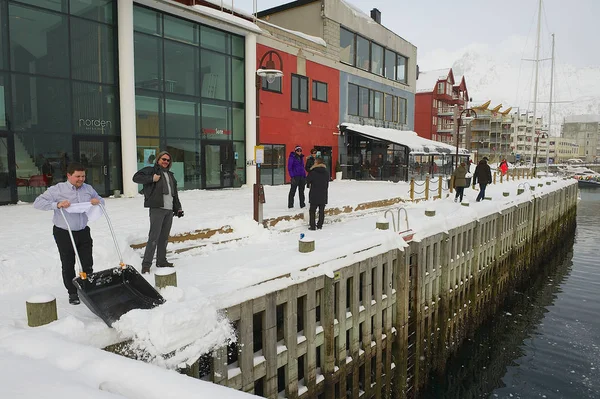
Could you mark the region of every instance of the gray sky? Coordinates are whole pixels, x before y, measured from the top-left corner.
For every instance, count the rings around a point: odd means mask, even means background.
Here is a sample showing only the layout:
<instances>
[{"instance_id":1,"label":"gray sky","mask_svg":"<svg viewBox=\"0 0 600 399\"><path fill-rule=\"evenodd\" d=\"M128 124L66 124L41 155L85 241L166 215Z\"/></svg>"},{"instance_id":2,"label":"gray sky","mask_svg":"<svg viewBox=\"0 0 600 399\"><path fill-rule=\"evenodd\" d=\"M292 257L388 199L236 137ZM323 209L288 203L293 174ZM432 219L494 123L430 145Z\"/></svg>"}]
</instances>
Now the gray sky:
<instances>
[{"instance_id":1,"label":"gray sky","mask_svg":"<svg viewBox=\"0 0 600 399\"><path fill-rule=\"evenodd\" d=\"M465 48L475 45L482 46L491 51L499 49L506 52L506 57L514 57L516 62L521 58L533 58L536 32L538 0L504 0L500 1L478 0L347 0L367 13L376 6L382 13L382 24L418 47L418 62L422 70L426 70L449 66L463 53ZM600 36L600 24L596 21L600 15L600 0L543 0L541 57L550 56L550 34L555 32L557 62L580 67L600 67L600 52L597 47ZM258 9L262 10L290 2L283 0L258 0ZM253 0L234 0L234 7L252 12ZM228 4L232 0L223 0Z\"/></svg>"}]
</instances>

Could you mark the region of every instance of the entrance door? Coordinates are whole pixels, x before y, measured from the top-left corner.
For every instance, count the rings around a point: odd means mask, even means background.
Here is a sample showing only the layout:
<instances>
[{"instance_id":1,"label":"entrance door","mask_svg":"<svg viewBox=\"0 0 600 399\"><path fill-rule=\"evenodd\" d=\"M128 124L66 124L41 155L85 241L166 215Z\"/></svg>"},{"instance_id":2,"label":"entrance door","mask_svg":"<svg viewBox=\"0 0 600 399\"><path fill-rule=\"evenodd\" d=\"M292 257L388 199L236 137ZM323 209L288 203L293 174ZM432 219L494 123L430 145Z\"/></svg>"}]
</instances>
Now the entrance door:
<instances>
[{"instance_id":1,"label":"entrance door","mask_svg":"<svg viewBox=\"0 0 600 399\"><path fill-rule=\"evenodd\" d=\"M14 151L8 151L13 148L12 136L0 132L0 205L17 202L17 193L14 176L14 169L10 170L9 166L14 164ZM12 156L12 160L8 158Z\"/></svg>"},{"instance_id":2,"label":"entrance door","mask_svg":"<svg viewBox=\"0 0 600 399\"><path fill-rule=\"evenodd\" d=\"M120 144L116 139L109 139L108 137L94 138L74 137L74 150L75 156L86 168L86 183L92 185L99 195L106 197L112 195L114 190L121 190L121 174L119 166L121 157Z\"/></svg>"},{"instance_id":3,"label":"entrance door","mask_svg":"<svg viewBox=\"0 0 600 399\"><path fill-rule=\"evenodd\" d=\"M230 141L226 143L209 143L205 144L203 153L204 159L205 183L204 188L216 188L233 187L234 179L235 162L234 158L233 145Z\"/></svg>"},{"instance_id":4,"label":"entrance door","mask_svg":"<svg viewBox=\"0 0 600 399\"><path fill-rule=\"evenodd\" d=\"M330 173L331 175L332 169L332 147L318 146L314 146L317 151L317 156L319 156L320 155L323 159L325 165Z\"/></svg>"}]
</instances>

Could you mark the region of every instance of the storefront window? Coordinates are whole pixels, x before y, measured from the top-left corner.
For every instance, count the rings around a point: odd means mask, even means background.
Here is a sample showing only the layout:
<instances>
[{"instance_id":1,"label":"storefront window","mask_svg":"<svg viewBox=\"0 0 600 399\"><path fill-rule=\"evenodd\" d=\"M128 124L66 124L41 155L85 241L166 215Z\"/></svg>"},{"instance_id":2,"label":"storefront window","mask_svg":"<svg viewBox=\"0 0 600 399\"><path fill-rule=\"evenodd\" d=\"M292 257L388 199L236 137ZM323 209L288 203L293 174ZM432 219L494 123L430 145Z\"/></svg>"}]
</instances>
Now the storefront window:
<instances>
[{"instance_id":1,"label":"storefront window","mask_svg":"<svg viewBox=\"0 0 600 399\"><path fill-rule=\"evenodd\" d=\"M269 185L281 185L285 183L285 167L286 161L285 150L285 146L280 144L264 144L264 157L265 161L261 166L260 170L261 176L261 183Z\"/></svg>"},{"instance_id":2,"label":"storefront window","mask_svg":"<svg viewBox=\"0 0 600 399\"><path fill-rule=\"evenodd\" d=\"M14 4L9 4L9 13L11 68L14 71L61 77L69 77L68 28L68 20L67 16L51 12L22 6Z\"/></svg>"},{"instance_id":3,"label":"storefront window","mask_svg":"<svg viewBox=\"0 0 600 399\"><path fill-rule=\"evenodd\" d=\"M5 96L6 92L5 87L6 83L5 82L5 77L2 75L0 75L0 129L2 129L6 128L7 124L7 116Z\"/></svg>"},{"instance_id":4,"label":"storefront window","mask_svg":"<svg viewBox=\"0 0 600 399\"><path fill-rule=\"evenodd\" d=\"M245 138L245 112L243 108L238 108L234 107L232 110L233 112L233 140L239 140L243 141Z\"/></svg>"},{"instance_id":5,"label":"storefront window","mask_svg":"<svg viewBox=\"0 0 600 399\"><path fill-rule=\"evenodd\" d=\"M71 51L72 55L71 64L72 77L75 79L95 82L112 84L115 80L114 57L116 50L114 45L113 28L106 25L75 18L71 18Z\"/></svg>"},{"instance_id":6,"label":"storefront window","mask_svg":"<svg viewBox=\"0 0 600 399\"><path fill-rule=\"evenodd\" d=\"M153 35L162 35L162 21L161 14L152 10L147 9L142 7L134 7L134 30L137 32L142 32ZM136 69L137 71L137 64Z\"/></svg>"},{"instance_id":7,"label":"storefront window","mask_svg":"<svg viewBox=\"0 0 600 399\"><path fill-rule=\"evenodd\" d=\"M244 38L243 38L239 36L233 36L231 37L232 41L232 55L235 56L243 58L245 55L245 45Z\"/></svg>"},{"instance_id":8,"label":"storefront window","mask_svg":"<svg viewBox=\"0 0 600 399\"><path fill-rule=\"evenodd\" d=\"M28 4L56 11L62 12L66 13L68 9L68 5L67 4L68 0L29 0L25 2L29 3Z\"/></svg>"},{"instance_id":9,"label":"storefront window","mask_svg":"<svg viewBox=\"0 0 600 399\"><path fill-rule=\"evenodd\" d=\"M201 174L200 153L195 140L170 139L170 137L167 141L167 150L171 155L172 161L171 168L180 189L197 189L201 188Z\"/></svg>"},{"instance_id":10,"label":"storefront window","mask_svg":"<svg viewBox=\"0 0 600 399\"><path fill-rule=\"evenodd\" d=\"M238 102L244 102L245 96L245 79L244 62L245 61L233 58L232 61L232 75L231 79L232 85L232 100ZM264 78L263 81L267 81Z\"/></svg>"},{"instance_id":11,"label":"storefront window","mask_svg":"<svg viewBox=\"0 0 600 399\"><path fill-rule=\"evenodd\" d=\"M233 142L234 147L235 169L235 176L234 187L238 187L242 185L246 180L246 168L245 147L245 143L240 141Z\"/></svg>"},{"instance_id":12,"label":"storefront window","mask_svg":"<svg viewBox=\"0 0 600 399\"><path fill-rule=\"evenodd\" d=\"M160 103L159 98L140 96L136 96L136 126L137 136L146 136L159 137L161 119L160 116Z\"/></svg>"},{"instance_id":13,"label":"storefront window","mask_svg":"<svg viewBox=\"0 0 600 399\"><path fill-rule=\"evenodd\" d=\"M204 104L202 107L202 134L206 139L215 140L230 140L232 135L230 120L230 108L224 106L208 104Z\"/></svg>"},{"instance_id":14,"label":"storefront window","mask_svg":"<svg viewBox=\"0 0 600 399\"><path fill-rule=\"evenodd\" d=\"M165 102L165 114L167 137L177 137L196 138L196 102L180 101L167 99Z\"/></svg>"},{"instance_id":15,"label":"storefront window","mask_svg":"<svg viewBox=\"0 0 600 399\"><path fill-rule=\"evenodd\" d=\"M113 12L114 0L70 0L70 14L86 18L96 20L100 22L109 23L113 23Z\"/></svg>"},{"instance_id":16,"label":"storefront window","mask_svg":"<svg viewBox=\"0 0 600 399\"><path fill-rule=\"evenodd\" d=\"M118 121L116 105L116 95L114 86L103 86L95 84L90 84L73 82L73 118L75 126L75 132L83 134L98 134L102 135L111 134L120 134L118 127Z\"/></svg>"},{"instance_id":17,"label":"storefront window","mask_svg":"<svg viewBox=\"0 0 600 399\"><path fill-rule=\"evenodd\" d=\"M69 80L65 80L12 74L13 101L16 105L13 109L13 121L12 128L16 131L36 131L71 132L71 101Z\"/></svg>"}]
</instances>

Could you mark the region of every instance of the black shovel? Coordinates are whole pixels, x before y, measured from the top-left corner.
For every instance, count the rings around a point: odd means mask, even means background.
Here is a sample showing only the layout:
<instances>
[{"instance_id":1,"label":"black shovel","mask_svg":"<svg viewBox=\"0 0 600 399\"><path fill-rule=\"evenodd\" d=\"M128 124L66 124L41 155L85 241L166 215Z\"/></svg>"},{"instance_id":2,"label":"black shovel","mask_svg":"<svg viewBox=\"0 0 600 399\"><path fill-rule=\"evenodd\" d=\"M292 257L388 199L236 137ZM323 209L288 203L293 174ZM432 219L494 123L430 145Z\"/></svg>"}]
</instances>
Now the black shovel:
<instances>
[{"instance_id":1,"label":"black shovel","mask_svg":"<svg viewBox=\"0 0 600 399\"><path fill-rule=\"evenodd\" d=\"M112 225L104 206L100 203L102 211L106 218L120 262L118 267L88 274L83 272L80 259L70 227L62 209L61 213L67 226L75 254L78 274L72 281L77 289L79 297L87 307L110 327L123 315L133 309L151 309L165 302L164 298L159 294L153 286L149 284L133 266L124 263Z\"/></svg>"}]
</instances>

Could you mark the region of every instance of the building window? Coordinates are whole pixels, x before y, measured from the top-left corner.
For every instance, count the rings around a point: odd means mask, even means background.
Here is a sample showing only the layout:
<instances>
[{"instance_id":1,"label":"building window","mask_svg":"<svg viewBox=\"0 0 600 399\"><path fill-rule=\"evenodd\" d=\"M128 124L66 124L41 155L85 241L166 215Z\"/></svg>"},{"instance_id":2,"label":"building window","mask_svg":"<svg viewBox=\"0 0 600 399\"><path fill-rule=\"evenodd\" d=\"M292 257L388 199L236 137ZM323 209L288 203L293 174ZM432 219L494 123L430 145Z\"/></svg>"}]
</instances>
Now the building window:
<instances>
[{"instance_id":1,"label":"building window","mask_svg":"<svg viewBox=\"0 0 600 399\"><path fill-rule=\"evenodd\" d=\"M359 116L368 118L370 116L369 111L369 89L363 87L359 87Z\"/></svg>"},{"instance_id":2,"label":"building window","mask_svg":"<svg viewBox=\"0 0 600 399\"><path fill-rule=\"evenodd\" d=\"M327 83L325 83L317 81L313 81L312 90L313 90L312 95L312 99L317 101L326 102L328 101L328 92L327 94L328 88Z\"/></svg>"},{"instance_id":3,"label":"building window","mask_svg":"<svg viewBox=\"0 0 600 399\"><path fill-rule=\"evenodd\" d=\"M403 83L407 83L407 58L401 55L397 56L396 80L401 82Z\"/></svg>"},{"instance_id":4,"label":"building window","mask_svg":"<svg viewBox=\"0 0 600 399\"><path fill-rule=\"evenodd\" d=\"M398 122L401 124L406 124L407 114L406 110L407 106L407 100L401 97L398 97L399 104L398 106L399 114L399 118Z\"/></svg>"},{"instance_id":5,"label":"building window","mask_svg":"<svg viewBox=\"0 0 600 399\"><path fill-rule=\"evenodd\" d=\"M382 92L376 91L371 91L371 117L377 120L384 120L384 96Z\"/></svg>"},{"instance_id":6,"label":"building window","mask_svg":"<svg viewBox=\"0 0 600 399\"><path fill-rule=\"evenodd\" d=\"M348 84L348 115L354 115L359 116L359 86L352 84Z\"/></svg>"},{"instance_id":7,"label":"building window","mask_svg":"<svg viewBox=\"0 0 600 399\"><path fill-rule=\"evenodd\" d=\"M282 91L281 77L278 77L271 83L268 82L266 78L262 78L261 81L261 85L263 90L268 91L279 93L283 92Z\"/></svg>"},{"instance_id":8,"label":"building window","mask_svg":"<svg viewBox=\"0 0 600 399\"><path fill-rule=\"evenodd\" d=\"M370 42L366 39L357 35L356 44L357 42L356 59L357 57L356 64L357 67L366 71L370 70L369 66L370 46Z\"/></svg>"},{"instance_id":9,"label":"building window","mask_svg":"<svg viewBox=\"0 0 600 399\"><path fill-rule=\"evenodd\" d=\"M371 45L371 72L381 76L383 76L383 70L384 52L383 47L377 44L373 43Z\"/></svg>"},{"instance_id":10,"label":"building window","mask_svg":"<svg viewBox=\"0 0 600 399\"><path fill-rule=\"evenodd\" d=\"M393 51L386 49L385 52L384 75L387 79L395 80L396 66L396 61L397 55Z\"/></svg>"},{"instance_id":11,"label":"building window","mask_svg":"<svg viewBox=\"0 0 600 399\"><path fill-rule=\"evenodd\" d=\"M285 146L282 144L262 144L264 147L264 163L260 166L261 182L268 185L283 185L285 182L285 169L286 161Z\"/></svg>"},{"instance_id":12,"label":"building window","mask_svg":"<svg viewBox=\"0 0 600 399\"><path fill-rule=\"evenodd\" d=\"M295 111L308 112L308 78L304 76L296 75L292 74L291 109Z\"/></svg>"},{"instance_id":13,"label":"building window","mask_svg":"<svg viewBox=\"0 0 600 399\"><path fill-rule=\"evenodd\" d=\"M355 34L343 28L340 28L340 61L355 66Z\"/></svg>"},{"instance_id":14,"label":"building window","mask_svg":"<svg viewBox=\"0 0 600 399\"><path fill-rule=\"evenodd\" d=\"M395 121L394 120L394 105L395 97L387 94L385 96L385 120L391 122Z\"/></svg>"},{"instance_id":15,"label":"building window","mask_svg":"<svg viewBox=\"0 0 600 399\"><path fill-rule=\"evenodd\" d=\"M444 94L444 84L443 82L439 82L437 85L437 94Z\"/></svg>"}]
</instances>

